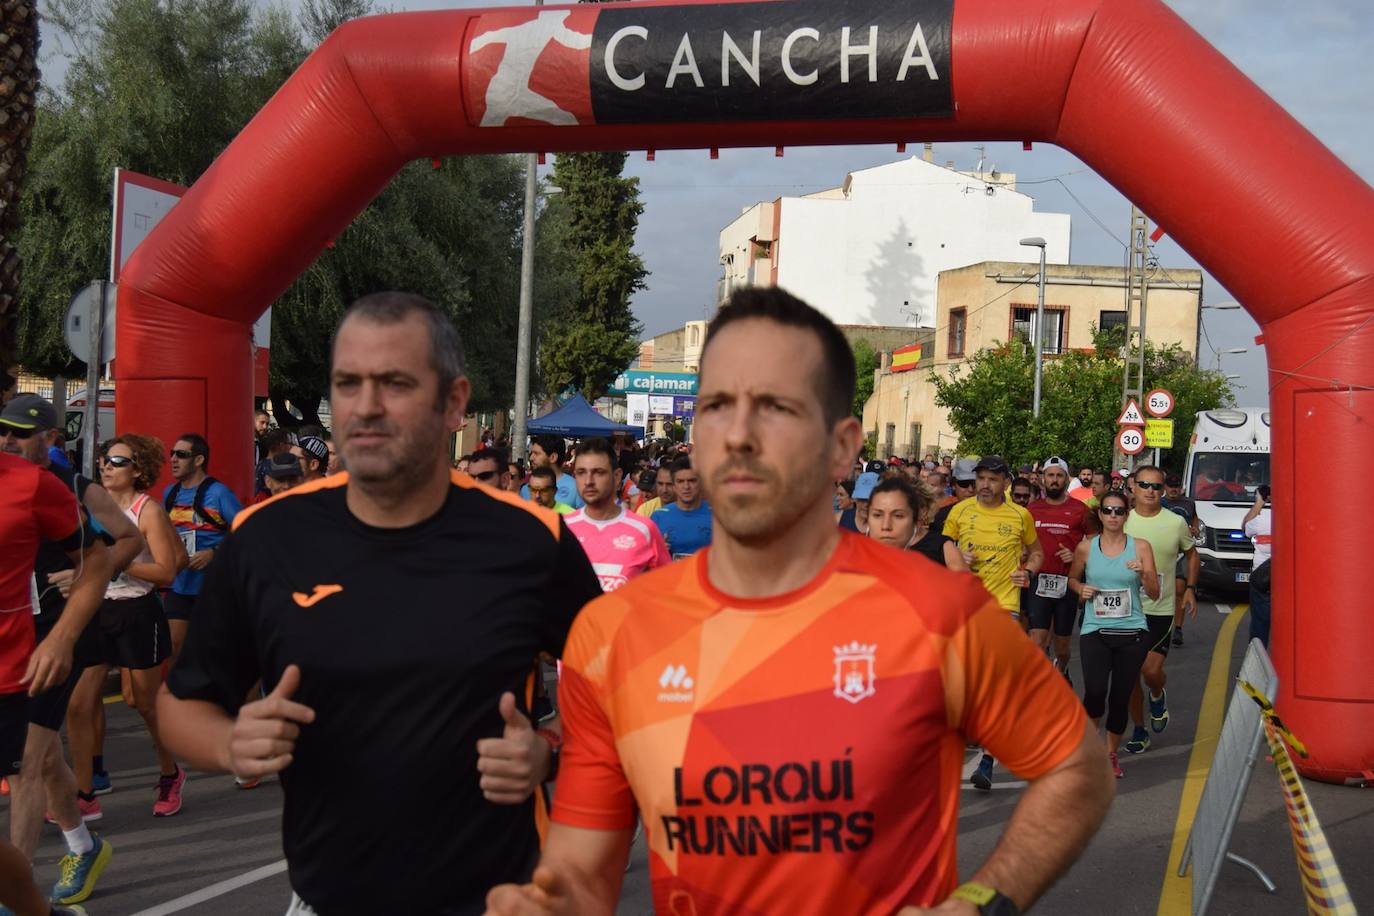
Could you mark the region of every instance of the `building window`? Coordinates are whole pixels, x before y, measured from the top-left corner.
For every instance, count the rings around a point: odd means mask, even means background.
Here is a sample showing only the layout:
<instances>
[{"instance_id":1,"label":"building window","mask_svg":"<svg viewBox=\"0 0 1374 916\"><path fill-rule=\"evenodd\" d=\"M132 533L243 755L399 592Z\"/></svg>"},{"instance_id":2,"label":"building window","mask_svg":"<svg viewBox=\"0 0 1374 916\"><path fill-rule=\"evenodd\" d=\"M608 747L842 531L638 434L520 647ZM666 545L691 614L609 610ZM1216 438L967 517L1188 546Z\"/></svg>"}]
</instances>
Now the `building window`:
<instances>
[{"instance_id":1,"label":"building window","mask_svg":"<svg viewBox=\"0 0 1374 916\"><path fill-rule=\"evenodd\" d=\"M1042 336L1044 353L1054 355L1063 353L1065 344L1065 309L1045 308L1045 328ZM1023 340L1029 344L1033 339L1033 330L1037 309L1033 307L1012 307L1012 318L1011 337Z\"/></svg>"},{"instance_id":2,"label":"building window","mask_svg":"<svg viewBox=\"0 0 1374 916\"><path fill-rule=\"evenodd\" d=\"M1120 345L1125 344L1127 329L1127 313L1123 310L1102 310L1099 314L1099 320L1098 329L1100 334L1109 335L1108 340Z\"/></svg>"},{"instance_id":3,"label":"building window","mask_svg":"<svg viewBox=\"0 0 1374 916\"><path fill-rule=\"evenodd\" d=\"M948 357L964 356L965 348L967 309L960 308L950 310L948 329Z\"/></svg>"},{"instance_id":4,"label":"building window","mask_svg":"<svg viewBox=\"0 0 1374 916\"><path fill-rule=\"evenodd\" d=\"M895 423L888 423L885 425L884 448L884 457L892 457L895 453Z\"/></svg>"},{"instance_id":5,"label":"building window","mask_svg":"<svg viewBox=\"0 0 1374 916\"><path fill-rule=\"evenodd\" d=\"M911 423L909 426L909 435L905 451L906 453L904 457L909 461L914 461L919 457L920 453L922 433L922 423Z\"/></svg>"}]
</instances>

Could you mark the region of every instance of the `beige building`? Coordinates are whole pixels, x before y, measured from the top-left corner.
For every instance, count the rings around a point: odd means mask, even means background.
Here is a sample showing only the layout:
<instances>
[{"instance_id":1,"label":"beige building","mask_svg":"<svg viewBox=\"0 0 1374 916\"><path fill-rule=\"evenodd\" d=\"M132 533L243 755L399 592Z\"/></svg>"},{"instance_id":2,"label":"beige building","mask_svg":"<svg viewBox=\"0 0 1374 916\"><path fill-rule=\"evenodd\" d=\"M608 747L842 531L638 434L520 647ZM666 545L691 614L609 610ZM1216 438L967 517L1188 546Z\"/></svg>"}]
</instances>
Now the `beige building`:
<instances>
[{"instance_id":1,"label":"beige building","mask_svg":"<svg viewBox=\"0 0 1374 916\"><path fill-rule=\"evenodd\" d=\"M662 371L695 372L699 370L701 351L708 321L688 321L684 327L663 333L641 343L638 369ZM857 340L864 340L877 352L889 351L913 342L921 334L929 335L933 331L903 327L868 326L860 325L839 325L840 329L852 346Z\"/></svg>"},{"instance_id":2,"label":"beige building","mask_svg":"<svg viewBox=\"0 0 1374 916\"><path fill-rule=\"evenodd\" d=\"M892 371L887 353L876 375L874 393L864 409L864 432L876 435L878 456L920 457L927 453L957 453L958 442L944 409L935 405L935 386L928 381L931 370L945 376L979 352L1018 336L1031 340L1038 295L1038 266L1014 262L984 262L939 273L937 291L937 322L933 343L914 370ZM1124 327L1126 282L1123 266L1058 265L1048 264L1045 300L1045 352L1048 360L1071 350L1091 350L1094 330ZM1146 318L1147 337L1157 345L1180 344L1185 351L1197 355L1203 273L1197 269L1160 269L1149 273Z\"/></svg>"}]
</instances>

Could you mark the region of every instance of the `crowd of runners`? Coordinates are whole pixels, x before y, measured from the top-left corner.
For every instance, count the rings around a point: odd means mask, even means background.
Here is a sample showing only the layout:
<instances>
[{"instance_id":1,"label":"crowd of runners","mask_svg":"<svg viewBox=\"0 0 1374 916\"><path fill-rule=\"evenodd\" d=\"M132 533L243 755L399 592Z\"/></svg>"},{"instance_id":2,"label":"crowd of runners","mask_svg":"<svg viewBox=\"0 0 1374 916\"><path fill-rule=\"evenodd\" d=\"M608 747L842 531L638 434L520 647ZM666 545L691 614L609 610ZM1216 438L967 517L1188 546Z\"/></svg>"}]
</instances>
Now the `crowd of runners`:
<instances>
[{"instance_id":1,"label":"crowd of runners","mask_svg":"<svg viewBox=\"0 0 1374 916\"><path fill-rule=\"evenodd\" d=\"M693 444L642 448L630 439L534 437L525 466L491 436L454 466L446 451L469 402L462 341L440 311L415 295L383 293L355 302L335 333L331 379L332 428L273 429L265 412L254 417L259 464L247 506L211 475L211 445L200 430L172 442L126 433L100 446L98 481L73 472L56 442L62 425L50 401L9 391L0 418L0 607L0 767L10 792L11 844L0 844L0 899L16 914L63 912L90 896L115 847L91 828L112 785L102 754L106 674L118 669L124 700L141 715L161 766L150 814L169 818L182 809L186 767L229 773L242 790L277 775L286 796L282 827L295 913L611 913L636 830L648 841L655 908L663 912L894 912L906 905L1008 915L1028 908L1080 853L1106 813L1124 754L1146 753L1170 724L1165 662L1197 608L1196 515L1177 477L1147 465L1126 476L1049 454L1015 466L1000 457L865 460L853 400L854 361L842 334L818 312L780 290L741 289L712 322L703 351ZM982 749L972 786L990 790L999 765L1029 782L995 852L959 885L953 827L963 764L970 748ZM55 886L41 892L30 872L45 810L68 845ZM371 787L364 807L344 803L362 783ZM1246 528L1268 525L1261 499Z\"/></svg>"}]
</instances>

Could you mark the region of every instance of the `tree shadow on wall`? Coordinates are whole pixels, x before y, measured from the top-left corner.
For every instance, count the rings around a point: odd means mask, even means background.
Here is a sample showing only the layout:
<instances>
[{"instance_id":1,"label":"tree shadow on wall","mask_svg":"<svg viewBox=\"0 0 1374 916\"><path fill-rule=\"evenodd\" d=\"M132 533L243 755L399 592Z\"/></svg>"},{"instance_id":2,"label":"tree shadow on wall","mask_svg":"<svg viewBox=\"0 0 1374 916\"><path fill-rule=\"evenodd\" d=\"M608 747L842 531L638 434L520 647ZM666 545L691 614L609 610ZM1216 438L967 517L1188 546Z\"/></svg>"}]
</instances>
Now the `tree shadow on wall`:
<instances>
[{"instance_id":1,"label":"tree shadow on wall","mask_svg":"<svg viewBox=\"0 0 1374 916\"><path fill-rule=\"evenodd\" d=\"M903 219L899 221L893 233L878 245L878 249L865 274L866 287L871 299L866 315L869 324L878 325L922 324L920 291L916 282L926 277L923 261L914 246L916 236ZM927 320L934 322L933 307Z\"/></svg>"}]
</instances>

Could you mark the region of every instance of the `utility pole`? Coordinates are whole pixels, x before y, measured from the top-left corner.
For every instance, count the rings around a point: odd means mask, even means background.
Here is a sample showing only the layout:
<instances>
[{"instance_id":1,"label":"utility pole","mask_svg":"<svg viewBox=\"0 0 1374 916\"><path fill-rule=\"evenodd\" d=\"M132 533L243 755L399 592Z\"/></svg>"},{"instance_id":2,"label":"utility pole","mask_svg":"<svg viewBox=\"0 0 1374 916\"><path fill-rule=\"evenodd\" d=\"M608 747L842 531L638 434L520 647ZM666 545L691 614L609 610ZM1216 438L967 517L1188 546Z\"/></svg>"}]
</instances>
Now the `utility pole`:
<instances>
[{"instance_id":1,"label":"utility pole","mask_svg":"<svg viewBox=\"0 0 1374 916\"><path fill-rule=\"evenodd\" d=\"M530 152L527 157L522 239L522 252L520 277L515 390L511 439L512 457L523 461L527 452L527 427L532 339L533 284L538 155ZM543 0L535 0L535 6L543 6Z\"/></svg>"},{"instance_id":2,"label":"utility pole","mask_svg":"<svg viewBox=\"0 0 1374 916\"><path fill-rule=\"evenodd\" d=\"M1148 221L1143 212L1133 205L1131 213L1130 244L1127 257L1125 307L1126 315L1123 380L1122 409L1132 397L1139 403L1143 400L1146 338L1146 320L1148 289L1147 267L1148 253ZM1115 464L1134 468L1137 462L1135 457L1125 455L1118 449L1114 449Z\"/></svg>"}]
</instances>

